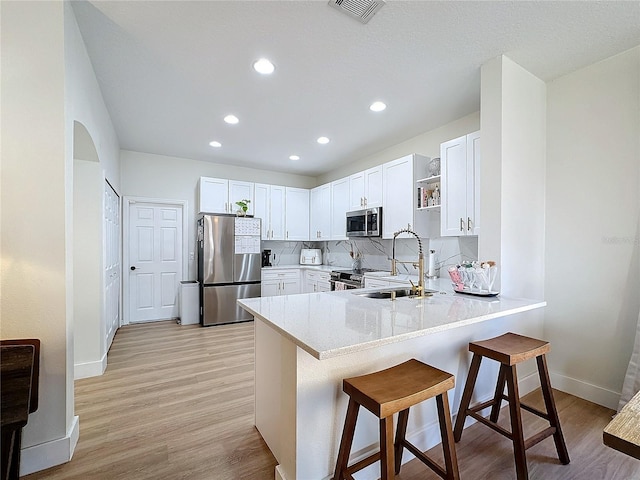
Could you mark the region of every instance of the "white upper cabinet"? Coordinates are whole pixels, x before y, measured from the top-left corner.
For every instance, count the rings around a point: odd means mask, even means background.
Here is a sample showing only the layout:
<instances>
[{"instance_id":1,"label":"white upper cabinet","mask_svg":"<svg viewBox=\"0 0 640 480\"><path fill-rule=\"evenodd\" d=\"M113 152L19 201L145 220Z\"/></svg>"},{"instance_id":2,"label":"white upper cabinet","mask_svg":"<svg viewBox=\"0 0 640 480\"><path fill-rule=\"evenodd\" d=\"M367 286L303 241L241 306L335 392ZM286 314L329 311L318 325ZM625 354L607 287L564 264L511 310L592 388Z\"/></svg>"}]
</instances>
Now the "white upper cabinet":
<instances>
[{"instance_id":1,"label":"white upper cabinet","mask_svg":"<svg viewBox=\"0 0 640 480\"><path fill-rule=\"evenodd\" d=\"M349 210L356 210L382 206L383 200L383 180L382 165L380 165L352 175L349 177L350 183L350 206Z\"/></svg>"},{"instance_id":2,"label":"white upper cabinet","mask_svg":"<svg viewBox=\"0 0 640 480\"><path fill-rule=\"evenodd\" d=\"M309 189L286 187L285 192L285 240L298 241L305 241L309 240Z\"/></svg>"},{"instance_id":3,"label":"white upper cabinet","mask_svg":"<svg viewBox=\"0 0 640 480\"><path fill-rule=\"evenodd\" d=\"M262 218L262 240L284 240L285 234L285 187L281 186L262 184L255 183L255 207L254 212L255 218Z\"/></svg>"},{"instance_id":4,"label":"white upper cabinet","mask_svg":"<svg viewBox=\"0 0 640 480\"><path fill-rule=\"evenodd\" d=\"M216 213L227 214L236 213L239 207L234 202L244 200L250 200L249 207L247 214L252 215L254 211L254 184L249 182L207 177L201 177L199 181L198 209L199 213Z\"/></svg>"},{"instance_id":5,"label":"white upper cabinet","mask_svg":"<svg viewBox=\"0 0 640 480\"><path fill-rule=\"evenodd\" d=\"M228 195L229 181L226 179L222 179L205 177L201 177L199 181L199 213L229 213L229 200Z\"/></svg>"},{"instance_id":6,"label":"white upper cabinet","mask_svg":"<svg viewBox=\"0 0 640 480\"><path fill-rule=\"evenodd\" d=\"M440 150L441 160L442 199L441 204L441 236L451 236L478 235L480 230L479 219L479 177L480 155L480 132L475 132L443 143Z\"/></svg>"},{"instance_id":7,"label":"white upper cabinet","mask_svg":"<svg viewBox=\"0 0 640 480\"><path fill-rule=\"evenodd\" d=\"M246 200L249 200L248 206L247 215L254 215L254 184L250 182L239 181L233 180L229 180L229 202L231 206L231 213L237 212L240 207L234 202Z\"/></svg>"},{"instance_id":8,"label":"white upper cabinet","mask_svg":"<svg viewBox=\"0 0 640 480\"><path fill-rule=\"evenodd\" d=\"M350 210L350 184L349 177L345 177L331 183L331 240L346 240L346 212Z\"/></svg>"},{"instance_id":9,"label":"white upper cabinet","mask_svg":"<svg viewBox=\"0 0 640 480\"><path fill-rule=\"evenodd\" d=\"M331 237L331 216L332 212L331 207L331 183L311 189L310 194L310 223L309 240L329 240Z\"/></svg>"},{"instance_id":10,"label":"white upper cabinet","mask_svg":"<svg viewBox=\"0 0 640 480\"><path fill-rule=\"evenodd\" d=\"M423 217L423 212L416 211L417 203L417 196L415 184L414 172L425 171L428 157L416 154L411 154L390 162L383 164L383 182L384 190L383 194L384 202L382 215L383 223L383 230L382 237L387 239L392 238L395 232L402 229L411 229L421 236L430 236L425 227L428 223Z\"/></svg>"}]
</instances>

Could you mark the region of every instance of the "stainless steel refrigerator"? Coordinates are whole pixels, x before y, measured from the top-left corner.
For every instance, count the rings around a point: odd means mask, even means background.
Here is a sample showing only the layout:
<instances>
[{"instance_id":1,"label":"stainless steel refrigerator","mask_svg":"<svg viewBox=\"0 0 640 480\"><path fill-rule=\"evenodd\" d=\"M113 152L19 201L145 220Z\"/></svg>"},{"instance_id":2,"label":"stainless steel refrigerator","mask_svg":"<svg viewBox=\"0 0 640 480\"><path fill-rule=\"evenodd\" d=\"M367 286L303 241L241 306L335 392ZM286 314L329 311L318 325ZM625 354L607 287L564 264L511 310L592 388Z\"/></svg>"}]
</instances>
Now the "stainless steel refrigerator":
<instances>
[{"instance_id":1,"label":"stainless steel refrigerator","mask_svg":"<svg viewBox=\"0 0 640 480\"><path fill-rule=\"evenodd\" d=\"M252 316L237 306L236 299L260 296L261 260L261 220L256 218L230 216L226 215L205 215L198 220L197 232L198 254L198 280L200 284L200 325L208 326L252 320Z\"/></svg>"}]
</instances>

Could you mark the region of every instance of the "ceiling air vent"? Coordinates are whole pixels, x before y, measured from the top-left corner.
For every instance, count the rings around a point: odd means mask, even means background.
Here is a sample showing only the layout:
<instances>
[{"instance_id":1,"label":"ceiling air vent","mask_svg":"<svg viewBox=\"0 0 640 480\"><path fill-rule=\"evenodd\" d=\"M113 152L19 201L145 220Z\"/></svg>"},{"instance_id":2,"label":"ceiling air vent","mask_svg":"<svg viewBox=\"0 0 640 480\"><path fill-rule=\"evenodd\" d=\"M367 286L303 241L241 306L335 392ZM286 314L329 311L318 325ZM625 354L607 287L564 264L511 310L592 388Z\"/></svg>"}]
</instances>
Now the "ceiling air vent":
<instances>
[{"instance_id":1,"label":"ceiling air vent","mask_svg":"<svg viewBox=\"0 0 640 480\"><path fill-rule=\"evenodd\" d=\"M331 6L357 20L364 24L368 23L375 13L385 5L385 0L331 0L327 3Z\"/></svg>"}]
</instances>

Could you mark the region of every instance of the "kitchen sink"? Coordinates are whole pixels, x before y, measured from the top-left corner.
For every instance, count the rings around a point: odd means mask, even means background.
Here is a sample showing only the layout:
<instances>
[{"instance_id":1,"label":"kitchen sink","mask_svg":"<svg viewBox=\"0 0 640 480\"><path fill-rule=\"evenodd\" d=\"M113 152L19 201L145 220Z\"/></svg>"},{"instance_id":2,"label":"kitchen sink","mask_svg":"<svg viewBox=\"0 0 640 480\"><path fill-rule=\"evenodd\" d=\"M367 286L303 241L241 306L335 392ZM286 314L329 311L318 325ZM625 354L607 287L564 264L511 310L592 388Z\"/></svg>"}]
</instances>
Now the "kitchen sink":
<instances>
[{"instance_id":1,"label":"kitchen sink","mask_svg":"<svg viewBox=\"0 0 640 480\"><path fill-rule=\"evenodd\" d=\"M366 292L353 292L354 295L370 298L377 299L390 299L395 293L395 298L404 297L414 297L410 288L404 288L390 289L378 291ZM424 296L430 296L437 291L425 289Z\"/></svg>"}]
</instances>

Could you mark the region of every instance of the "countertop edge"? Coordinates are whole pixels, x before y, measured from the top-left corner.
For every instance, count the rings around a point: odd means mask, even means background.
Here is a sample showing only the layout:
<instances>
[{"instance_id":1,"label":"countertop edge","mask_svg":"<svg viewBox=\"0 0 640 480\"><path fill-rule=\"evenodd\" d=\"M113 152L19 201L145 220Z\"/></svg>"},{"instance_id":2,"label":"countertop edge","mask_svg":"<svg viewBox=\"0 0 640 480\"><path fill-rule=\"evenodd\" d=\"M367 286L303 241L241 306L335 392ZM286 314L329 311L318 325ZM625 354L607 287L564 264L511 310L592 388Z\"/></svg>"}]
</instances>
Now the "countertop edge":
<instances>
[{"instance_id":1,"label":"countertop edge","mask_svg":"<svg viewBox=\"0 0 640 480\"><path fill-rule=\"evenodd\" d=\"M323 360L374 348L448 330L474 324L493 319L512 315L544 307L547 305L547 301L534 301L533 299L531 304L503 311L466 319L417 331L358 344L321 351L316 350L275 323L274 323L255 310L243 300L238 300L239 303L256 318L258 318L318 360Z\"/></svg>"}]
</instances>

